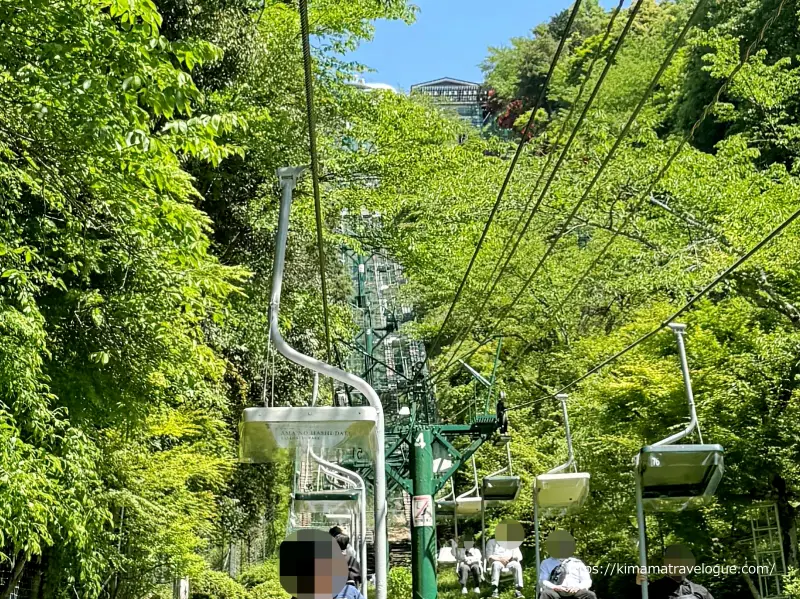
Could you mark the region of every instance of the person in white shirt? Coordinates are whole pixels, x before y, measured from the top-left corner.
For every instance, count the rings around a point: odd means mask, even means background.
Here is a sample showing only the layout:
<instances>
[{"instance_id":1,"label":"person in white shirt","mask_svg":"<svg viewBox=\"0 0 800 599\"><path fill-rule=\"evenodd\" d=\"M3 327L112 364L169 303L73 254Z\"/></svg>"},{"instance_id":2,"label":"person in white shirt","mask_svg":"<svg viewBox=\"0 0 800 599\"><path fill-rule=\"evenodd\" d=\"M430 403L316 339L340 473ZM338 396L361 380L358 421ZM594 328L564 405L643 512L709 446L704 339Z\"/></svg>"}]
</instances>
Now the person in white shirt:
<instances>
[{"instance_id":1,"label":"person in white shirt","mask_svg":"<svg viewBox=\"0 0 800 599\"><path fill-rule=\"evenodd\" d=\"M486 547L487 559L491 573L491 582L493 589L492 597L499 597L499 583L501 574L511 572L514 576L516 585L515 594L516 598L523 598L522 592L523 582L522 556L519 548L524 537L524 530L520 524L514 521L506 521L497 525L495 537L488 542Z\"/></svg>"},{"instance_id":2,"label":"person in white shirt","mask_svg":"<svg viewBox=\"0 0 800 599\"><path fill-rule=\"evenodd\" d=\"M577 599L596 599L596 595L590 590L592 582L588 568L581 560L574 556L575 542L570 533L564 530L555 530L547 537L546 548L551 557L547 558L540 564L539 577L539 599L561 599L567 597L573 597Z\"/></svg>"},{"instance_id":3,"label":"person in white shirt","mask_svg":"<svg viewBox=\"0 0 800 599\"><path fill-rule=\"evenodd\" d=\"M474 592L480 596L480 584L483 574L482 556L480 551L475 544L471 530L466 530L462 537L462 542L458 544L453 539L453 553L457 560L456 570L462 589L462 594L468 594L467 584L471 574L474 587Z\"/></svg>"}]
</instances>

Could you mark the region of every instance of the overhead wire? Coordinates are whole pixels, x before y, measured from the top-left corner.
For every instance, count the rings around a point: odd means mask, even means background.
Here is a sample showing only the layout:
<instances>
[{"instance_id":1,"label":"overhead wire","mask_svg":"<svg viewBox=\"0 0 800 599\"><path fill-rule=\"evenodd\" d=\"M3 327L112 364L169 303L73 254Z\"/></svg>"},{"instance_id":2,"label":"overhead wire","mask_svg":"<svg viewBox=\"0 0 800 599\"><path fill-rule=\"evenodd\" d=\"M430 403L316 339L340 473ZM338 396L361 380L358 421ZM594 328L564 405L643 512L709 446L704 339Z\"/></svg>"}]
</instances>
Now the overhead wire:
<instances>
[{"instance_id":1,"label":"overhead wire","mask_svg":"<svg viewBox=\"0 0 800 599\"><path fill-rule=\"evenodd\" d=\"M471 321L461 330L456 338L457 344L451 356L442 368L443 371L450 367L469 333L482 315L483 311L497 286L505 273L554 179L570 149L574 140L584 121L613 63L617 53L622 45L644 1L639 0L631 10L627 21L611 53L607 58L605 66L594 87L592 92L570 134L549 177L545 186L539 195L527 219L508 256L505 253L526 213L556 152L551 152L545 165L541 172L528 200L504 245L500 256L481 293L483 300L479 308L473 314ZM620 0L619 4L612 15L606 30L605 35L592 61L567 117L563 122L557 136L557 141L561 139L578 104L596 62L600 58L616 18L625 0ZM495 274L502 262L502 268L495 279Z\"/></svg>"},{"instance_id":2,"label":"overhead wire","mask_svg":"<svg viewBox=\"0 0 800 599\"><path fill-rule=\"evenodd\" d=\"M305 96L309 138L309 145L316 226L316 237L320 274L327 362L331 364L331 340L326 271L326 259L323 234L323 226L319 179L319 163L317 151L316 124L314 105L313 74L311 58L307 0L299 0L299 7L303 57Z\"/></svg>"},{"instance_id":3,"label":"overhead wire","mask_svg":"<svg viewBox=\"0 0 800 599\"><path fill-rule=\"evenodd\" d=\"M452 301L427 354L434 355L439 346L444 331L462 294L483 244L504 196L506 190L523 148L530 134L536 115L544 102L549 84L557 63L571 31L573 25L583 0L575 0L573 7L558 45L536 102L520 139L508 170L469 262L467 268L457 289Z\"/></svg>"},{"instance_id":4,"label":"overhead wire","mask_svg":"<svg viewBox=\"0 0 800 599\"><path fill-rule=\"evenodd\" d=\"M723 93L748 61L752 54L762 41L767 29L775 22L783 10L786 0L781 0L772 17L765 22L755 39L747 48L738 64L724 80L711 100L704 108L700 116L683 138L645 190L606 243L590 264L583 272L564 297L557 301L555 305L554 314L561 313L586 279L594 270L599 262L608 252L611 246L626 228L634 216L652 193L656 185L667 173L675 160L685 147L693 138L698 128L705 120L719 101ZM518 354L518 358L508 367L513 369L519 362L534 342L530 340Z\"/></svg>"},{"instance_id":5,"label":"overhead wire","mask_svg":"<svg viewBox=\"0 0 800 599\"><path fill-rule=\"evenodd\" d=\"M484 339L474 348L458 359L463 359L472 355L481 347L489 342L509 313L516 305L541 268L554 250L558 242L565 233L569 224L588 197L597 182L614 156L631 129L634 122L649 99L660 79L700 13L706 4L708 0L698 0L696 5L685 25L682 29L631 115L584 192L537 264L531 273L524 282L510 304L503 308L499 316ZM432 379L441 375L443 371L433 374Z\"/></svg>"},{"instance_id":6,"label":"overhead wire","mask_svg":"<svg viewBox=\"0 0 800 599\"><path fill-rule=\"evenodd\" d=\"M800 207L745 254L738 259L730 266L698 292L685 304L655 328L628 345L569 383L563 386L552 394L530 402L507 408L509 410L521 409L540 400L555 396L573 387L627 353L665 328L686 312L709 292L736 270L769 242L780 234L790 225L800 217Z\"/></svg>"}]
</instances>

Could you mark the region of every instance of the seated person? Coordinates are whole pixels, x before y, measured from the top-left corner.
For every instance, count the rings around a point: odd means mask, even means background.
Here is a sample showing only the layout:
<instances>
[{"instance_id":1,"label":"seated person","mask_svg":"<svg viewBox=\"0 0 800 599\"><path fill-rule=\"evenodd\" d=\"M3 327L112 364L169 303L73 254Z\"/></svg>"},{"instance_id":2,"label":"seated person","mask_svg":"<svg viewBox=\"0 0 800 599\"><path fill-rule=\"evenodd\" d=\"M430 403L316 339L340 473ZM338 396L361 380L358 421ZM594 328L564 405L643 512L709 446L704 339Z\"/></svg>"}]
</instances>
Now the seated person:
<instances>
[{"instance_id":1,"label":"seated person","mask_svg":"<svg viewBox=\"0 0 800 599\"><path fill-rule=\"evenodd\" d=\"M453 553L457 561L456 566L456 570L462 589L462 594L468 594L467 583L471 574L474 587L474 592L479 595L480 593L480 583L483 576L483 566L481 552L475 545L473 535L471 530L467 529L464 533L459 547L453 539Z\"/></svg>"},{"instance_id":2,"label":"seated person","mask_svg":"<svg viewBox=\"0 0 800 599\"><path fill-rule=\"evenodd\" d=\"M334 537L347 561L348 573L348 582L351 582L355 585L361 585L361 569L354 550L349 542L350 540L346 534L341 533Z\"/></svg>"},{"instance_id":3,"label":"seated person","mask_svg":"<svg viewBox=\"0 0 800 599\"><path fill-rule=\"evenodd\" d=\"M565 597L574 597L578 599L596 599L596 595L590 590L592 583L589 570L581 560L574 556L575 542L570 533L564 530L555 530L548 537L546 543L546 549L550 556L541 563L539 574L540 599L559 599Z\"/></svg>"},{"instance_id":4,"label":"seated person","mask_svg":"<svg viewBox=\"0 0 800 599\"><path fill-rule=\"evenodd\" d=\"M676 599L680 597L686 599L714 599L708 590L701 585L691 582L686 576L693 568L695 564L695 559L690 549L683 545L671 545L665 549L663 562L667 569L667 576L652 583L648 583L648 596L652 599ZM646 577L639 573L636 583L641 584Z\"/></svg>"},{"instance_id":5,"label":"seated person","mask_svg":"<svg viewBox=\"0 0 800 599\"><path fill-rule=\"evenodd\" d=\"M492 597L499 597L499 582L501 574L508 573L513 573L516 585L515 595L518 599L523 597L521 590L523 586L522 556L519 548L524 537L524 531L521 524L515 521L504 521L497 525L494 539L489 540L486 548L488 565L491 572L491 582L493 589Z\"/></svg>"},{"instance_id":6,"label":"seated person","mask_svg":"<svg viewBox=\"0 0 800 599\"><path fill-rule=\"evenodd\" d=\"M323 531L312 529L307 529L294 532L281 543L279 555L279 578L281 587L294 598L303 599L312 599L316 597L332 597L338 599L363 599L363 596L356 587L347 581L347 566L345 557L336 542Z\"/></svg>"},{"instance_id":7,"label":"seated person","mask_svg":"<svg viewBox=\"0 0 800 599\"><path fill-rule=\"evenodd\" d=\"M344 531L338 526L334 526L329 529L329 534L335 539L340 535L344 534ZM349 538L348 536L347 550L347 554L349 558L351 555L354 559L358 559L358 556L355 550L349 542Z\"/></svg>"}]
</instances>

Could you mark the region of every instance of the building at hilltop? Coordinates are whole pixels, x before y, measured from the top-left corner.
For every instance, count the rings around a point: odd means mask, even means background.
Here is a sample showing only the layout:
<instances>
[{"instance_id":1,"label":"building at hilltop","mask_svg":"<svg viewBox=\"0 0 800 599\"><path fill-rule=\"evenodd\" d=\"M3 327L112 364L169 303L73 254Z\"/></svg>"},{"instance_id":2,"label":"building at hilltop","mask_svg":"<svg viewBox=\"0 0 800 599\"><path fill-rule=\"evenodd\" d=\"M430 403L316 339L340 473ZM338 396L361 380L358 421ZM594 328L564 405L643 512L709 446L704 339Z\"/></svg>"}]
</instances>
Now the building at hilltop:
<instances>
[{"instance_id":1,"label":"building at hilltop","mask_svg":"<svg viewBox=\"0 0 800 599\"><path fill-rule=\"evenodd\" d=\"M484 105L487 98L487 93L479 83L472 82L451 78L441 78L434 80L412 85L410 90L412 94L418 93L431 97L436 103L446 109L455 111L460 117L477 127L482 127L484 115Z\"/></svg>"}]
</instances>

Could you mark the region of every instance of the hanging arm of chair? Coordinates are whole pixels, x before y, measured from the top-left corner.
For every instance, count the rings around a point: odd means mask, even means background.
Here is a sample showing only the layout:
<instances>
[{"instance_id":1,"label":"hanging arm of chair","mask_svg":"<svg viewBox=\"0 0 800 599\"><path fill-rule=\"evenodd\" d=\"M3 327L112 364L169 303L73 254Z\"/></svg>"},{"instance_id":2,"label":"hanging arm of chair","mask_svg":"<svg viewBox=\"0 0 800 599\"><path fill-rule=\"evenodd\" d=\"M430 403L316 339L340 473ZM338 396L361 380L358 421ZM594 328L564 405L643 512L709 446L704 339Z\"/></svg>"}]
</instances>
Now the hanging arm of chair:
<instances>
[{"instance_id":1,"label":"hanging arm of chair","mask_svg":"<svg viewBox=\"0 0 800 599\"><path fill-rule=\"evenodd\" d=\"M566 403L568 396L567 394L560 394L555 397L561 401L562 407L562 412L565 425L567 443L568 453L568 458L566 462L548 471L547 474L556 474L565 471L571 466L576 471L572 442L571 434Z\"/></svg>"},{"instance_id":2,"label":"hanging arm of chair","mask_svg":"<svg viewBox=\"0 0 800 599\"><path fill-rule=\"evenodd\" d=\"M513 476L512 463L510 445L506 444L507 460L507 465L501 469L486 476L485 478L489 478L503 474L507 472L509 476Z\"/></svg>"},{"instance_id":3,"label":"hanging arm of chair","mask_svg":"<svg viewBox=\"0 0 800 599\"><path fill-rule=\"evenodd\" d=\"M278 223L270 305L269 324L272 341L278 352L291 361L310 370L332 378L361 392L371 406L376 410L377 416L375 429L377 447L374 476L375 516L375 557L376 589L377 599L386 599L386 587L388 558L386 530L386 476L384 448L385 442L384 419L381 401L372 387L364 380L352 374L300 352L291 347L282 336L279 325L279 312L283 277L284 273L290 213L294 189L300 176L305 169L298 167L285 167L277 170L282 192Z\"/></svg>"},{"instance_id":4,"label":"hanging arm of chair","mask_svg":"<svg viewBox=\"0 0 800 599\"><path fill-rule=\"evenodd\" d=\"M678 346L681 367L690 415L690 421L686 428L664 439L652 444L654 446L668 445L684 438L697 429L700 442L702 444L702 435L699 429L687 360L683 335L686 329L686 324L671 323L669 326L675 335Z\"/></svg>"}]
</instances>

